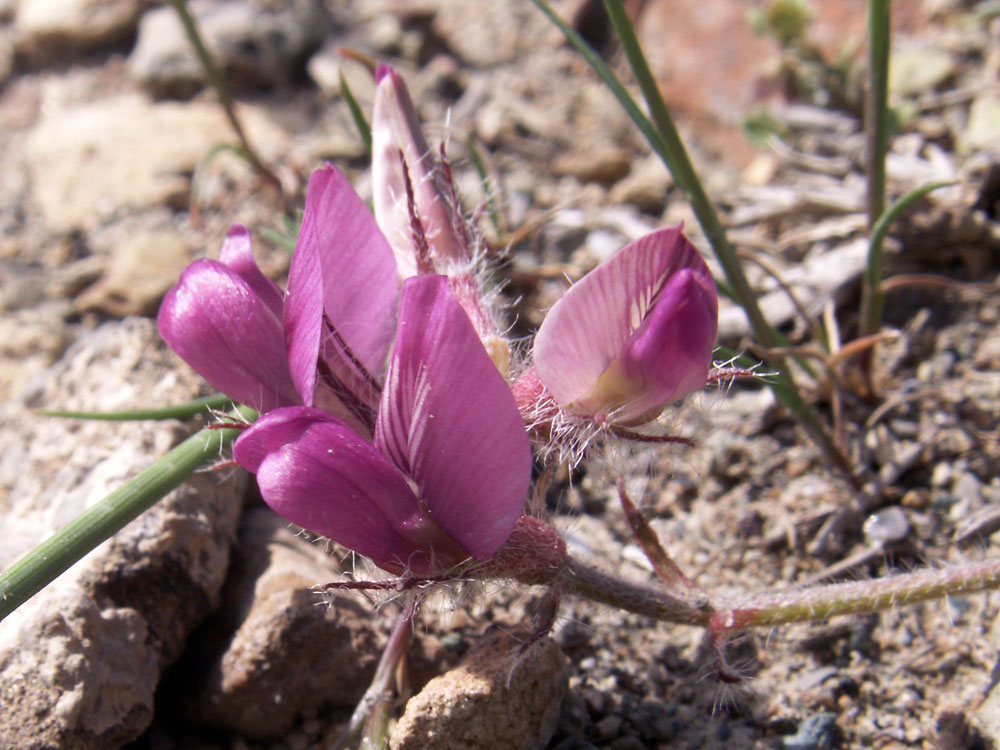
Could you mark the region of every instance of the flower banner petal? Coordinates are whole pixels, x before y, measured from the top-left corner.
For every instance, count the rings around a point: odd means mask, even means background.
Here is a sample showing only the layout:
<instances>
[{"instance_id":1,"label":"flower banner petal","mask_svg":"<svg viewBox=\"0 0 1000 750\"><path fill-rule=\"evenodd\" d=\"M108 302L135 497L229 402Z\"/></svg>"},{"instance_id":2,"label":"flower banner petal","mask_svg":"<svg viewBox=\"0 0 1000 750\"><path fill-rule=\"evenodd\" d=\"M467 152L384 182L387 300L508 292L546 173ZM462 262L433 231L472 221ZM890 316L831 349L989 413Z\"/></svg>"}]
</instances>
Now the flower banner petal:
<instances>
[{"instance_id":1,"label":"flower banner petal","mask_svg":"<svg viewBox=\"0 0 1000 750\"><path fill-rule=\"evenodd\" d=\"M464 310L453 296L446 277L433 275L410 278L403 284L397 337L382 397L375 436L376 444L406 473L415 480L423 499L439 526L479 560L488 559L506 541L524 505L530 480L531 462L529 440L509 386L487 354Z\"/></svg>"},{"instance_id":2,"label":"flower banner petal","mask_svg":"<svg viewBox=\"0 0 1000 750\"><path fill-rule=\"evenodd\" d=\"M179 282L165 297L158 314L158 326L161 336L172 349L206 380L225 394L262 412L297 403L298 398L289 373L281 322L272 305L261 298L253 287L237 272L217 261L199 259L185 270Z\"/></svg>"},{"instance_id":3,"label":"flower banner petal","mask_svg":"<svg viewBox=\"0 0 1000 750\"><path fill-rule=\"evenodd\" d=\"M323 535L371 559L382 568L398 574L408 571L418 575L450 567L465 557L422 510L404 475L380 454L374 446L343 423L318 410L302 407L275 410L263 417L238 438L233 450L236 461L256 475L264 500L275 511L297 525Z\"/></svg>"},{"instance_id":4,"label":"flower banner petal","mask_svg":"<svg viewBox=\"0 0 1000 750\"><path fill-rule=\"evenodd\" d=\"M358 370L358 365L374 378L381 377L393 335L398 293L398 283L392 250L378 228L371 213L340 171L330 164L312 175L308 186L305 212L290 272L285 307L285 324L292 375L304 403L311 404L316 382L316 367L321 356L329 355L328 365L335 369Z\"/></svg>"}]
</instances>

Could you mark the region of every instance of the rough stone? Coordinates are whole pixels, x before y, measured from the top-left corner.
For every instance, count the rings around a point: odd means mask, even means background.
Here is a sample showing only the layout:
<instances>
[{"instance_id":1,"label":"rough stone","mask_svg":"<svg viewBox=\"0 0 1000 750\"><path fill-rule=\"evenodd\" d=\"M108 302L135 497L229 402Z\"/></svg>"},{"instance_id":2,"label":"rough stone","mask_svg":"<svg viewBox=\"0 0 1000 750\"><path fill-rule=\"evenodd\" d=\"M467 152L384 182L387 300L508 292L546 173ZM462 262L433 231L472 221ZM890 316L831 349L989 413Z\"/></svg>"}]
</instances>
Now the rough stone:
<instances>
[{"instance_id":1,"label":"rough stone","mask_svg":"<svg viewBox=\"0 0 1000 750\"><path fill-rule=\"evenodd\" d=\"M215 145L232 140L230 128L219 106L207 103L150 102L142 95L124 94L96 103L51 108L29 134L23 148L31 179L31 199L51 232L60 233L90 228L118 213L164 205L184 208L188 202L191 174ZM240 109L247 134L268 160L284 149L288 137L265 114L246 105ZM250 167L229 159L224 166L245 179ZM171 137L150 137L158 133L169 133Z\"/></svg>"},{"instance_id":2,"label":"rough stone","mask_svg":"<svg viewBox=\"0 0 1000 750\"><path fill-rule=\"evenodd\" d=\"M603 184L611 184L628 174L631 168L631 153L626 149L611 147L599 147L584 151L574 151L558 156L553 160L552 167L555 174L573 176L584 182L595 182Z\"/></svg>"},{"instance_id":3,"label":"rough stone","mask_svg":"<svg viewBox=\"0 0 1000 750\"><path fill-rule=\"evenodd\" d=\"M523 655L519 650L528 633L496 627L475 646L458 667L430 681L423 690L408 702L404 714L391 733L389 746L394 750L414 750L431 747L437 750L487 750L500 747L516 750L544 747L554 731L567 684L567 660L552 640L545 638L534 644Z\"/></svg>"},{"instance_id":4,"label":"rough stone","mask_svg":"<svg viewBox=\"0 0 1000 750\"><path fill-rule=\"evenodd\" d=\"M997 153L1000 149L1000 95L985 93L976 97L970 106L967 125L961 137L960 148L967 154L981 149Z\"/></svg>"},{"instance_id":5,"label":"rough stone","mask_svg":"<svg viewBox=\"0 0 1000 750\"><path fill-rule=\"evenodd\" d=\"M0 623L0 699L5 715L24 719L0 722L0 748L105 748L136 739L152 718L154 693L161 671L178 657L188 635L218 601L241 506L242 482L209 474L196 475L88 555ZM0 567L4 567L133 476L170 448L186 432L173 422L152 424L52 421L33 414L27 408L113 409L135 404L182 402L197 394L199 382L176 374L176 361L160 343L152 321L134 318L103 325L74 344L59 363L33 381L22 398L0 405L0 439L6 448L0 456Z\"/></svg>"},{"instance_id":6,"label":"rough stone","mask_svg":"<svg viewBox=\"0 0 1000 750\"><path fill-rule=\"evenodd\" d=\"M310 54L319 46L327 26L322 4L311 0L282 0L278 2L193 2L188 5L207 46L229 82L234 85L271 87L289 83L295 77ZM142 17L136 45L128 60L129 73L156 96L189 96L208 83L204 70L193 51L175 11L168 6L149 11Z\"/></svg>"},{"instance_id":7,"label":"rough stone","mask_svg":"<svg viewBox=\"0 0 1000 750\"><path fill-rule=\"evenodd\" d=\"M224 591L222 606L203 631L202 646L193 650L194 659L208 667L193 679L197 686L190 691L187 714L208 725L255 739L272 739L286 734L300 714L324 705L340 708L353 708L369 684L385 637L368 601L358 593L340 592L329 606L315 587L343 576L336 562L318 547L295 535L281 518L265 507L248 510L242 523L232 573Z\"/></svg>"},{"instance_id":8,"label":"rough stone","mask_svg":"<svg viewBox=\"0 0 1000 750\"><path fill-rule=\"evenodd\" d=\"M890 63L889 78L889 89L892 93L904 96L918 96L939 86L956 73L957 66L954 58L947 51L931 48L907 47L893 51Z\"/></svg>"},{"instance_id":9,"label":"rough stone","mask_svg":"<svg viewBox=\"0 0 1000 750\"><path fill-rule=\"evenodd\" d=\"M651 155L636 163L630 173L613 186L609 194L609 199L613 204L626 203L633 204L645 212L658 215L665 206L669 190L673 184L673 179L658 155Z\"/></svg>"},{"instance_id":10,"label":"rough stone","mask_svg":"<svg viewBox=\"0 0 1000 750\"><path fill-rule=\"evenodd\" d=\"M512 62L551 35L552 31L543 17L530 7L506 4L478 4L457 0L437 0L433 5L432 31L457 58L474 67L499 65ZM408 0L402 3L394 0L386 4L399 12L423 10L427 3L422 0Z\"/></svg>"},{"instance_id":11,"label":"rough stone","mask_svg":"<svg viewBox=\"0 0 1000 750\"><path fill-rule=\"evenodd\" d=\"M98 282L84 291L76 300L77 309L94 310L121 317L129 315L154 314L164 294L176 281L191 259L191 252L175 231L143 231L129 234L126 240L112 248L107 266Z\"/></svg>"},{"instance_id":12,"label":"rough stone","mask_svg":"<svg viewBox=\"0 0 1000 750\"><path fill-rule=\"evenodd\" d=\"M63 321L70 307L62 300L25 309L20 309L0 315L0 400L5 400L21 392L31 378L58 359L70 343L70 338Z\"/></svg>"},{"instance_id":13,"label":"rough stone","mask_svg":"<svg viewBox=\"0 0 1000 750\"><path fill-rule=\"evenodd\" d=\"M14 26L19 39L18 48L29 57L49 60L94 50L103 45L122 41L133 33L142 10L147 6L147 0L22 0L18 5Z\"/></svg>"}]
</instances>

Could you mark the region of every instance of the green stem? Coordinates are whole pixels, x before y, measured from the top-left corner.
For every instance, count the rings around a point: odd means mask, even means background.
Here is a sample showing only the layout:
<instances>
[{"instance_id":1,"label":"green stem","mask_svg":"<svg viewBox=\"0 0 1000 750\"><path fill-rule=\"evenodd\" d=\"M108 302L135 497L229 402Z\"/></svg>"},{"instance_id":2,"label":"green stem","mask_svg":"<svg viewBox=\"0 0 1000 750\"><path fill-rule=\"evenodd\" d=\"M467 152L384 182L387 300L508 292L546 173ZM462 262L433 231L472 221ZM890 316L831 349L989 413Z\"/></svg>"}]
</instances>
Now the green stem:
<instances>
[{"instance_id":1,"label":"green stem","mask_svg":"<svg viewBox=\"0 0 1000 750\"><path fill-rule=\"evenodd\" d=\"M399 666L405 659L413 637L413 625L421 600L420 594L409 594L402 611L398 614L371 683L356 707L350 719L332 746L330 750L342 750L363 731L360 746L362 750L374 750L387 746L388 723L391 704L391 686Z\"/></svg>"},{"instance_id":2,"label":"green stem","mask_svg":"<svg viewBox=\"0 0 1000 750\"><path fill-rule=\"evenodd\" d=\"M713 618L711 629L724 631L749 627L769 627L782 624L826 619L838 615L862 614L993 589L1000 588L1000 558L992 558L976 563L935 570L925 570L879 579L830 584L795 592L758 595L732 609L718 612Z\"/></svg>"},{"instance_id":3,"label":"green stem","mask_svg":"<svg viewBox=\"0 0 1000 750\"><path fill-rule=\"evenodd\" d=\"M572 556L567 556L558 578L560 591L627 611L671 623L707 626L715 612L707 597L700 592L687 590L669 591L661 586L644 585L601 570Z\"/></svg>"},{"instance_id":4,"label":"green stem","mask_svg":"<svg viewBox=\"0 0 1000 750\"><path fill-rule=\"evenodd\" d=\"M862 293L861 324L860 336L870 335L878 330L881 324L882 308L881 282L882 272L882 244L884 232L878 237L876 231L884 217L886 189L886 156L888 145L889 113L888 108L888 73L890 42L890 0L868 0L868 40L869 88L865 111L867 194L867 217L870 239L868 258ZM867 369L868 357L861 364Z\"/></svg>"},{"instance_id":5,"label":"green stem","mask_svg":"<svg viewBox=\"0 0 1000 750\"><path fill-rule=\"evenodd\" d=\"M890 0L868 0L868 43L870 84L866 113L867 197L868 226L871 231L882 214L885 204L885 165L888 142L889 115L888 108L888 72L890 41Z\"/></svg>"},{"instance_id":6,"label":"green stem","mask_svg":"<svg viewBox=\"0 0 1000 750\"><path fill-rule=\"evenodd\" d=\"M186 35L194 48L196 54L212 86L216 91L227 118L239 141L243 155L258 174L280 190L281 182L265 164L251 144L243 129L240 121L236 114L234 100L225 79L204 42L194 18L187 7L186 0L170 0L181 21Z\"/></svg>"},{"instance_id":7,"label":"green stem","mask_svg":"<svg viewBox=\"0 0 1000 750\"><path fill-rule=\"evenodd\" d=\"M662 586L639 583L600 570L569 555L560 573L559 584L563 592L662 621L708 627L713 633L723 633L751 627L770 627L782 624L809 622L846 614L861 614L1000 588L1000 557L936 570L929 569L877 579L823 585L785 592L759 594L737 599L714 598L697 591L668 590Z\"/></svg>"},{"instance_id":8,"label":"green stem","mask_svg":"<svg viewBox=\"0 0 1000 750\"><path fill-rule=\"evenodd\" d=\"M217 458L235 439L242 430L235 428L210 429L206 428L187 439L141 473L69 523L0 575L0 621L88 553L185 481L196 469ZM250 422L256 418L256 412L242 405L230 413L234 419Z\"/></svg>"}]
</instances>

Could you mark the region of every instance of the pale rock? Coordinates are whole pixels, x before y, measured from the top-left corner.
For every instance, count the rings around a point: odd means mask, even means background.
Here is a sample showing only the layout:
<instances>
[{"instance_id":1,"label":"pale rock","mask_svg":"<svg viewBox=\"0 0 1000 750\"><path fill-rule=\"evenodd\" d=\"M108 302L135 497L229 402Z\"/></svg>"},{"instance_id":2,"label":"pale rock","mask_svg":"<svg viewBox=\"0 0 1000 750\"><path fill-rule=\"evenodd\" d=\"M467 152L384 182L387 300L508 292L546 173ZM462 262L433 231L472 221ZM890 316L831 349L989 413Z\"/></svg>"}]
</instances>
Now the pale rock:
<instances>
[{"instance_id":1,"label":"pale rock","mask_svg":"<svg viewBox=\"0 0 1000 750\"><path fill-rule=\"evenodd\" d=\"M147 0L19 0L14 24L19 50L30 58L52 60L93 50L105 45L122 41L134 32L140 15L148 4Z\"/></svg>"},{"instance_id":2,"label":"pale rock","mask_svg":"<svg viewBox=\"0 0 1000 750\"><path fill-rule=\"evenodd\" d=\"M369 684L386 637L370 602L356 592L339 592L329 605L315 586L343 578L342 570L321 546L307 542L288 528L287 522L265 507L248 510L241 525L238 545L219 611L207 624L193 658L203 667L189 690L184 713L209 726L256 739L278 738L288 732L299 715L324 705L342 709L353 708Z\"/></svg>"},{"instance_id":3,"label":"pale rock","mask_svg":"<svg viewBox=\"0 0 1000 750\"><path fill-rule=\"evenodd\" d=\"M326 94L331 97L343 97L342 76L363 112L370 113L373 107L375 86L370 71L357 62L345 59L339 52L343 41L334 38L327 41L310 59L307 65L307 70L314 83Z\"/></svg>"},{"instance_id":4,"label":"pale rock","mask_svg":"<svg viewBox=\"0 0 1000 750\"><path fill-rule=\"evenodd\" d=\"M27 750L55 747L102 748L119 746L138 737L152 719L154 692L163 669L177 659L188 635L218 601L242 504L242 481L199 473L98 547L0 623L0 700L6 717L18 717L0 723L0 747ZM135 318L103 325L74 344L60 362L35 379L22 398L0 405L0 520L0 568L4 568L150 464L186 433L176 422L146 424L57 420L40 417L29 408L112 409L151 403L180 403L198 394L200 384L194 376L179 376L175 359L160 342L153 321Z\"/></svg>"},{"instance_id":5,"label":"pale rock","mask_svg":"<svg viewBox=\"0 0 1000 750\"><path fill-rule=\"evenodd\" d=\"M1000 744L1000 685L994 685L985 698L972 715L973 723L989 743L988 747L994 747Z\"/></svg>"},{"instance_id":6,"label":"pale rock","mask_svg":"<svg viewBox=\"0 0 1000 750\"><path fill-rule=\"evenodd\" d=\"M633 166L632 171L611 188L608 199L613 203L626 203L634 205L646 213L659 214L665 206L669 190L673 185L673 180L667 168L657 155L650 155Z\"/></svg>"},{"instance_id":7,"label":"pale rock","mask_svg":"<svg viewBox=\"0 0 1000 750\"><path fill-rule=\"evenodd\" d=\"M948 52L933 48L906 47L893 51L890 59L889 78L889 92L904 96L917 96L937 88L956 73L956 62Z\"/></svg>"},{"instance_id":8,"label":"pale rock","mask_svg":"<svg viewBox=\"0 0 1000 750\"><path fill-rule=\"evenodd\" d=\"M25 309L20 309L0 314L0 401L13 397L22 391L31 379L59 358L70 343L70 336L64 320L72 310L65 300L58 300Z\"/></svg>"},{"instance_id":9,"label":"pale rock","mask_svg":"<svg viewBox=\"0 0 1000 750\"><path fill-rule=\"evenodd\" d=\"M546 19L529 6L519 6L506 3L470 3L463 0L444 0L435 3L436 12L432 24L433 32L460 61L474 67L490 67L513 62L533 49L532 45L539 42L549 30L546 26Z\"/></svg>"},{"instance_id":10,"label":"pale rock","mask_svg":"<svg viewBox=\"0 0 1000 750\"><path fill-rule=\"evenodd\" d=\"M0 28L0 85L6 83L11 76L14 67L15 51L15 47L13 35L7 28Z\"/></svg>"},{"instance_id":11,"label":"pale rock","mask_svg":"<svg viewBox=\"0 0 1000 750\"><path fill-rule=\"evenodd\" d=\"M284 0L255 2L197 0L188 4L206 45L231 85L277 87L292 81L308 57L320 44L328 25L322 4L313 0ZM187 38L176 12L171 7L165 6L148 11L141 19L136 46L128 58L128 69L133 78L157 96L189 96L207 84L207 77Z\"/></svg>"},{"instance_id":12,"label":"pale rock","mask_svg":"<svg viewBox=\"0 0 1000 750\"><path fill-rule=\"evenodd\" d=\"M491 750L498 747L507 750L531 750L545 746L555 730L561 703L567 687L568 665L566 658L552 640L546 637L536 642L523 654L519 649L531 633L496 626L469 653L459 666L430 681L419 694L410 699L402 717L390 733L391 750L413 750L432 747L436 750Z\"/></svg>"},{"instance_id":13,"label":"pale rock","mask_svg":"<svg viewBox=\"0 0 1000 750\"><path fill-rule=\"evenodd\" d=\"M569 175L577 178L582 182L594 182L606 185L613 184L628 174L631 168L631 155L628 150L612 146L598 146L585 150L570 151L559 155L553 160L551 167L553 172L558 175Z\"/></svg>"},{"instance_id":14,"label":"pale rock","mask_svg":"<svg viewBox=\"0 0 1000 750\"><path fill-rule=\"evenodd\" d=\"M163 296L176 281L191 259L192 253L181 238L174 232L168 230L154 231L147 230L131 233L111 250L107 266L98 282L84 291L75 301L77 308L84 311L93 310L120 317L131 315L154 315Z\"/></svg>"},{"instance_id":15,"label":"pale rock","mask_svg":"<svg viewBox=\"0 0 1000 750\"><path fill-rule=\"evenodd\" d=\"M983 93L975 98L970 106L967 124L965 130L960 135L960 151L969 154L979 150L985 150L995 154L1000 152L1000 96L992 93Z\"/></svg>"},{"instance_id":16,"label":"pale rock","mask_svg":"<svg viewBox=\"0 0 1000 750\"><path fill-rule=\"evenodd\" d=\"M89 594L60 583L23 606L3 624L0 636L0 697L6 717L18 716L17 721L5 721L0 731L0 747L21 749L55 747L94 748L115 746L136 737L153 716L153 693L159 674L158 655L144 644L150 628L134 608L100 608Z\"/></svg>"},{"instance_id":17,"label":"pale rock","mask_svg":"<svg viewBox=\"0 0 1000 750\"><path fill-rule=\"evenodd\" d=\"M178 208L187 207L190 189L190 175L216 145L235 141L221 108L209 103L151 102L140 94L121 94L96 103L47 108L42 119L27 135L23 153L31 180L31 198L50 231L58 233L91 228L118 215L165 204ZM239 107L245 131L266 160L272 160L287 147L288 137L263 111L249 106ZM212 170L229 169L234 179L249 180L250 168L237 160L219 161Z\"/></svg>"}]
</instances>

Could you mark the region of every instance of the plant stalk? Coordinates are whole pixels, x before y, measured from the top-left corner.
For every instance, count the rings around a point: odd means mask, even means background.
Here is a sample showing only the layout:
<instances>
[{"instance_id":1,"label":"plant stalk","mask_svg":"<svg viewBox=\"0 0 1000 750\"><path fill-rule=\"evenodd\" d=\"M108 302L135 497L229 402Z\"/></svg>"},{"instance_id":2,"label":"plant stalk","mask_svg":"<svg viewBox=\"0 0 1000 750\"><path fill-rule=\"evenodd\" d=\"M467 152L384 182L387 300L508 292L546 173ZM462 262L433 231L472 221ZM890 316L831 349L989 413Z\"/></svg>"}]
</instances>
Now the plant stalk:
<instances>
[{"instance_id":1,"label":"plant stalk","mask_svg":"<svg viewBox=\"0 0 1000 750\"><path fill-rule=\"evenodd\" d=\"M716 634L753 627L770 627L782 624L809 622L846 614L862 614L960 595L1000 588L1000 558L991 558L975 563L940 569L928 569L871 580L821 585L783 592L755 594L747 597L710 599L706 594L669 591L662 586L638 583L596 568L569 555L558 579L562 591L623 610L666 622L706 627Z\"/></svg>"},{"instance_id":2,"label":"plant stalk","mask_svg":"<svg viewBox=\"0 0 1000 750\"><path fill-rule=\"evenodd\" d=\"M186 0L169 0L179 17L187 37L191 43L211 85L216 91L227 118L239 141L243 154L253 168L262 178L271 183L281 192L281 183L277 176L268 168L250 142L235 111L235 103L225 78L215 62L202 37L196 21L188 9Z\"/></svg>"},{"instance_id":3,"label":"plant stalk","mask_svg":"<svg viewBox=\"0 0 1000 750\"><path fill-rule=\"evenodd\" d=\"M881 325L883 303L881 284L883 270L882 257L882 243L884 239L884 223L881 237L877 231L885 212L886 192L886 155L888 147L889 114L888 105L888 73L891 25L890 18L890 0L868 0L868 53L869 83L865 111L865 125L867 193L866 197L869 238L869 250L862 292L860 336L874 334ZM861 363L864 370L870 371L870 357L865 355Z\"/></svg>"},{"instance_id":4,"label":"plant stalk","mask_svg":"<svg viewBox=\"0 0 1000 750\"><path fill-rule=\"evenodd\" d=\"M0 575L0 621L88 553L185 481L195 470L213 460L234 441L241 431L236 428L209 429L204 428L170 451L148 468L80 515L30 552ZM242 405L229 413L236 420L251 421L256 418L256 411Z\"/></svg>"}]
</instances>

